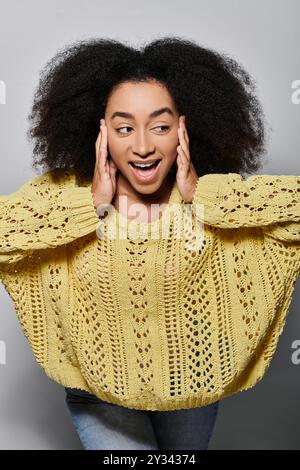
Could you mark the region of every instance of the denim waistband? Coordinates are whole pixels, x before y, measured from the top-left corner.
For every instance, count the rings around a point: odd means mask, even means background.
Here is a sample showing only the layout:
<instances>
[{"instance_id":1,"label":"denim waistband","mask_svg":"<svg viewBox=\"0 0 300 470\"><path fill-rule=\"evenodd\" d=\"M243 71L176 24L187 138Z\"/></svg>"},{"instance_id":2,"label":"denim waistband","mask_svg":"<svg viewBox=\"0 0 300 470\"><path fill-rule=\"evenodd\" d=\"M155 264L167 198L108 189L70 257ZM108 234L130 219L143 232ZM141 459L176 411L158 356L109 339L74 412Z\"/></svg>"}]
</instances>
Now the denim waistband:
<instances>
[{"instance_id":1,"label":"denim waistband","mask_svg":"<svg viewBox=\"0 0 300 470\"><path fill-rule=\"evenodd\" d=\"M78 403L107 403L103 400L102 400L95 395L81 389L68 387L65 387L66 395L66 400L67 402Z\"/></svg>"}]
</instances>

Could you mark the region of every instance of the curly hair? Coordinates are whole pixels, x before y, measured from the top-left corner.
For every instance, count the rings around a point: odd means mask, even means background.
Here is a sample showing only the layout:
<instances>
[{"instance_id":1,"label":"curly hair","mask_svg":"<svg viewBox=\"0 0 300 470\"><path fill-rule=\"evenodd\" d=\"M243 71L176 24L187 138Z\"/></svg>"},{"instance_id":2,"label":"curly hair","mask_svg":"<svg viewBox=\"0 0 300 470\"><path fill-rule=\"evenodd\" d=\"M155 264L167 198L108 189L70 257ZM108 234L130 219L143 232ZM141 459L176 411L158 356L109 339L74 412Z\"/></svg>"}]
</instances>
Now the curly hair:
<instances>
[{"instance_id":1,"label":"curly hair","mask_svg":"<svg viewBox=\"0 0 300 470\"><path fill-rule=\"evenodd\" d=\"M78 180L89 181L93 177L95 162L95 143L99 130L99 120L103 117L108 100L117 85L126 81L138 82L155 79L164 85L173 99L177 112L186 116L186 126L189 137L190 154L198 176L208 173L255 173L262 165L262 159L266 146L266 130L264 112L257 96L254 79L235 60L226 54L200 46L193 41L174 36L157 39L139 49L112 39L95 39L78 41L59 50L40 73L39 83L34 95L32 108L28 116L31 126L27 133L28 140L35 139L33 154L33 167L42 166L46 171L58 169L73 169Z\"/></svg>"}]
</instances>

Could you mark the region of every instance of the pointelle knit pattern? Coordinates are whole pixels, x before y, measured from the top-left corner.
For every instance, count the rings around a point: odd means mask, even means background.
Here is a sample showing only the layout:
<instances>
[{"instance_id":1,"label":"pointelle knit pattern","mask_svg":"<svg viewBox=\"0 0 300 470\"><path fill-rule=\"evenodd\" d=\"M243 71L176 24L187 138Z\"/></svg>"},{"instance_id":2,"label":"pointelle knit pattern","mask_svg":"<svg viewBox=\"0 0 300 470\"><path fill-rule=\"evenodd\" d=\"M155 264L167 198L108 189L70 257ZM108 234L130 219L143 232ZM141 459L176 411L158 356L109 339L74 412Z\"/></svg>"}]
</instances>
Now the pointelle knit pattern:
<instances>
[{"instance_id":1,"label":"pointelle knit pattern","mask_svg":"<svg viewBox=\"0 0 300 470\"><path fill-rule=\"evenodd\" d=\"M175 180L169 203L159 218L149 223L129 220L115 209L99 220L94 207L90 182L79 185L72 170L60 170L60 181L54 180L50 171L34 177L12 194L0 197L0 278L13 303L21 327L32 349L33 355L48 377L66 387L75 387L89 392L108 402L134 409L171 410L204 406L253 386L262 378L270 364L285 323L300 267L300 175L255 175L245 179L237 173L220 174L212 173L199 177L192 204L183 201Z\"/></svg>"}]
</instances>

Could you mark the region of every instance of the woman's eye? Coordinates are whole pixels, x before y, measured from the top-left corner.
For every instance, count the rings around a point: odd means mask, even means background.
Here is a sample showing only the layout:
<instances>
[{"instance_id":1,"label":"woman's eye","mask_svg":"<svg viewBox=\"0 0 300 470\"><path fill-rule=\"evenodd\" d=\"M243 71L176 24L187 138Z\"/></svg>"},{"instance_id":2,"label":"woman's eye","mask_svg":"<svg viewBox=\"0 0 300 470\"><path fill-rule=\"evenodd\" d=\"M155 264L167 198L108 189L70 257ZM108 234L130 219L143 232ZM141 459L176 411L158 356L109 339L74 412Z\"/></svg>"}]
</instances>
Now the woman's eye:
<instances>
[{"instance_id":1,"label":"woman's eye","mask_svg":"<svg viewBox=\"0 0 300 470\"><path fill-rule=\"evenodd\" d=\"M125 135L128 133L126 132L121 132L122 129L132 129L131 127L127 126L119 128L117 128L116 131L121 134ZM163 126L158 126L153 129L156 129L161 128L165 128L167 131L170 127L171 126L161 125ZM163 133L166 131L163 131L159 133Z\"/></svg>"},{"instance_id":2,"label":"woman's eye","mask_svg":"<svg viewBox=\"0 0 300 470\"><path fill-rule=\"evenodd\" d=\"M121 129L133 129L130 127L120 127L122 128L118 128L115 130L121 134L124 134L124 132L121 132Z\"/></svg>"},{"instance_id":3,"label":"woman's eye","mask_svg":"<svg viewBox=\"0 0 300 470\"><path fill-rule=\"evenodd\" d=\"M164 125L160 126L157 126L160 128L165 128L167 130L171 127ZM157 128L158 127L156 127L156 128ZM163 130L163 132L164 132L164 131Z\"/></svg>"}]
</instances>

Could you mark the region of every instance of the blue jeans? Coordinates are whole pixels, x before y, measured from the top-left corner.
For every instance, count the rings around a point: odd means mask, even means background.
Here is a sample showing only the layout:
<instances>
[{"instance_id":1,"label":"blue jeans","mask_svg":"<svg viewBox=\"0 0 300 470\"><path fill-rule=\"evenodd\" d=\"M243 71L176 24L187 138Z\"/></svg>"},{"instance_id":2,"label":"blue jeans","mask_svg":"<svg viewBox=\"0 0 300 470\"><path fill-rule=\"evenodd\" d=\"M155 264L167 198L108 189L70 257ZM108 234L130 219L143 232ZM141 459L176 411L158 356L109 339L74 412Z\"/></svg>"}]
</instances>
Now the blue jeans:
<instances>
[{"instance_id":1,"label":"blue jeans","mask_svg":"<svg viewBox=\"0 0 300 470\"><path fill-rule=\"evenodd\" d=\"M76 430L85 450L135 450L139 449L156 450L207 450L214 426L219 405L218 401L203 407L168 411L138 410L130 409L103 401L94 395L80 389L65 387L66 395L66 403Z\"/></svg>"}]
</instances>

